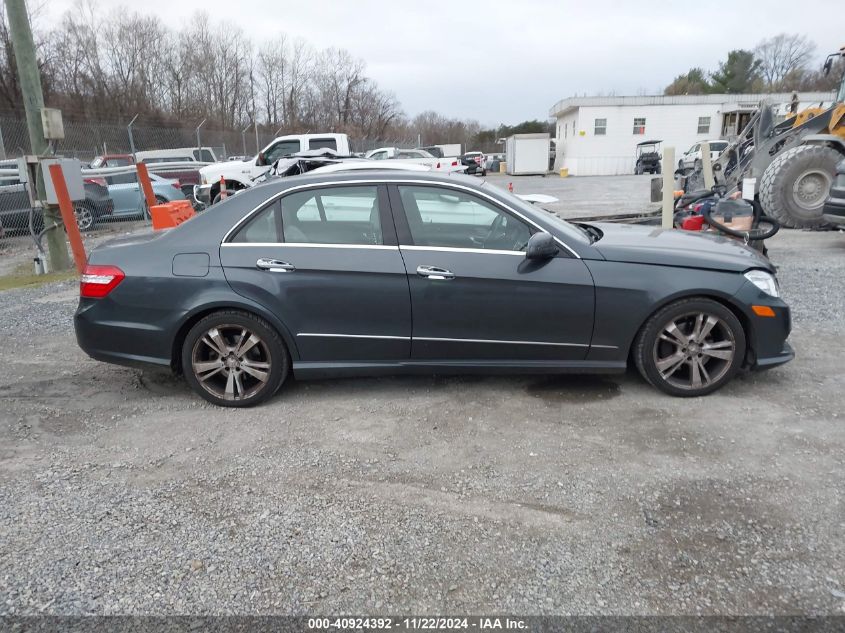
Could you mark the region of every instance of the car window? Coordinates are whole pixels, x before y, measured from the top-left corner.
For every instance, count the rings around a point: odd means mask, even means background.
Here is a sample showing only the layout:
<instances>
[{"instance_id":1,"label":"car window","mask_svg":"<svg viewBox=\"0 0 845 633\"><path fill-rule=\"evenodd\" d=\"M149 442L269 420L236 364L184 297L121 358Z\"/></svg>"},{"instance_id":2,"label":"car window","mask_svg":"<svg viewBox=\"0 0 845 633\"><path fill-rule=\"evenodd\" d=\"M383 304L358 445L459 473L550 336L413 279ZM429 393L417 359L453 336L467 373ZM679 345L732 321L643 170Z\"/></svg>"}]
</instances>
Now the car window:
<instances>
[{"instance_id":1,"label":"car window","mask_svg":"<svg viewBox=\"0 0 845 633\"><path fill-rule=\"evenodd\" d=\"M337 151L337 143L336 139L332 138L312 138L309 142L310 149L319 149L326 148L331 149Z\"/></svg>"},{"instance_id":2,"label":"car window","mask_svg":"<svg viewBox=\"0 0 845 633\"><path fill-rule=\"evenodd\" d=\"M279 201L275 201L256 215L243 227L234 236L231 241L235 243L277 243L281 241L279 233L279 224L280 218L279 213L280 205Z\"/></svg>"},{"instance_id":3,"label":"car window","mask_svg":"<svg viewBox=\"0 0 845 633\"><path fill-rule=\"evenodd\" d=\"M205 162L215 162L215 158L210 150L206 149L202 149L201 151L197 150L193 151L194 158L198 161Z\"/></svg>"},{"instance_id":4,"label":"car window","mask_svg":"<svg viewBox=\"0 0 845 633\"><path fill-rule=\"evenodd\" d=\"M481 198L452 189L426 186L398 186L414 245L424 246L523 251L532 231L527 224Z\"/></svg>"},{"instance_id":5,"label":"car window","mask_svg":"<svg viewBox=\"0 0 845 633\"><path fill-rule=\"evenodd\" d=\"M270 165L276 162L279 158L296 153L300 152L300 141L298 140L293 140L281 141L270 147L265 153L265 163Z\"/></svg>"},{"instance_id":6,"label":"car window","mask_svg":"<svg viewBox=\"0 0 845 633\"><path fill-rule=\"evenodd\" d=\"M123 174L119 174L107 176L106 175L105 179L108 185L137 184L137 175L134 173L125 173Z\"/></svg>"},{"instance_id":7,"label":"car window","mask_svg":"<svg viewBox=\"0 0 845 633\"><path fill-rule=\"evenodd\" d=\"M378 151L380 152L376 152L370 156L371 161L372 160L382 160L387 158L387 152L385 151Z\"/></svg>"},{"instance_id":8,"label":"car window","mask_svg":"<svg viewBox=\"0 0 845 633\"><path fill-rule=\"evenodd\" d=\"M722 151L728 146L727 142L712 142L711 141L710 146L711 151Z\"/></svg>"},{"instance_id":9,"label":"car window","mask_svg":"<svg viewBox=\"0 0 845 633\"><path fill-rule=\"evenodd\" d=\"M350 187L329 187L292 193L281 200L283 237L286 243L350 244L361 245L382 245L383 241L377 186L354 186Z\"/></svg>"}]
</instances>

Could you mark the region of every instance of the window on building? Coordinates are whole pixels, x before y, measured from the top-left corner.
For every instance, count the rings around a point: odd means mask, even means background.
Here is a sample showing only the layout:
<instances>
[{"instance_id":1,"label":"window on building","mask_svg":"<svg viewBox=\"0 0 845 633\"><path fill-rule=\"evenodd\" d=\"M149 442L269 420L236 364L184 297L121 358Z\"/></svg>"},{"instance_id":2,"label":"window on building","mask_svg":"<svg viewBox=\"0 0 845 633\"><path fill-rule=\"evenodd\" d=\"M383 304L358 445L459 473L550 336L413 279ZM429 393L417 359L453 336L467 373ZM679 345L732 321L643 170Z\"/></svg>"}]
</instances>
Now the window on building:
<instances>
[{"instance_id":1,"label":"window on building","mask_svg":"<svg viewBox=\"0 0 845 633\"><path fill-rule=\"evenodd\" d=\"M699 117L698 119L697 134L709 134L710 130L711 117Z\"/></svg>"},{"instance_id":2,"label":"window on building","mask_svg":"<svg viewBox=\"0 0 845 633\"><path fill-rule=\"evenodd\" d=\"M607 118L596 118L594 126L594 135L606 135L607 125Z\"/></svg>"},{"instance_id":3,"label":"window on building","mask_svg":"<svg viewBox=\"0 0 845 633\"><path fill-rule=\"evenodd\" d=\"M645 135L646 118L637 118L635 117L633 121L633 135Z\"/></svg>"}]
</instances>

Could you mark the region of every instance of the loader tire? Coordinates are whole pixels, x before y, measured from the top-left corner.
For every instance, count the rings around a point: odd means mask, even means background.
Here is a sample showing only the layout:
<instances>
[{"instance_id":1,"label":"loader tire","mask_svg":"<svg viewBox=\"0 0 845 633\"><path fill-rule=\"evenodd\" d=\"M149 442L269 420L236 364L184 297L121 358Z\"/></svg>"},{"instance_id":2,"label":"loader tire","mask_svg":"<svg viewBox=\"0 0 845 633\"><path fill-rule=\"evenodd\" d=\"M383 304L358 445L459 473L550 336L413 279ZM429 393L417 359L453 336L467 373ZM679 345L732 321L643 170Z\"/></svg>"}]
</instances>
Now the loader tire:
<instances>
[{"instance_id":1,"label":"loader tire","mask_svg":"<svg viewBox=\"0 0 845 633\"><path fill-rule=\"evenodd\" d=\"M802 145L790 149L777 156L764 172L760 182L759 197L762 207L766 214L775 219L783 226L794 228L816 228L826 226L822 216L822 209L836 173L835 165L843 157L837 150L820 145Z\"/></svg>"}]
</instances>

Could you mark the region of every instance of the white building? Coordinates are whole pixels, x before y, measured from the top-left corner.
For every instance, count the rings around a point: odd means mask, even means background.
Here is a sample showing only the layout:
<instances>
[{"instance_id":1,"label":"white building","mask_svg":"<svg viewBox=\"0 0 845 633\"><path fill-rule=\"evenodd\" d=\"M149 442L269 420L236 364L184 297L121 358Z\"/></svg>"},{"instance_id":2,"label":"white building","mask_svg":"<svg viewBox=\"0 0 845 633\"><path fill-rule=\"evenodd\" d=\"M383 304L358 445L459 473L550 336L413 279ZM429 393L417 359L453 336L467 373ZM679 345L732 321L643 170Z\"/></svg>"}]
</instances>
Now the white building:
<instances>
[{"instance_id":1,"label":"white building","mask_svg":"<svg viewBox=\"0 0 845 633\"><path fill-rule=\"evenodd\" d=\"M761 101L767 100L774 105L776 117L782 118L788 113L794 93L774 94L720 94L673 96L571 97L558 102L550 109L550 116L556 118L556 168L568 168L571 175L606 175L633 174L637 144L646 140L663 140L663 147L675 146L676 159L695 143L719 138L732 139L744 126ZM829 107L836 96L833 92L798 93L799 109L822 104Z\"/></svg>"}]
</instances>

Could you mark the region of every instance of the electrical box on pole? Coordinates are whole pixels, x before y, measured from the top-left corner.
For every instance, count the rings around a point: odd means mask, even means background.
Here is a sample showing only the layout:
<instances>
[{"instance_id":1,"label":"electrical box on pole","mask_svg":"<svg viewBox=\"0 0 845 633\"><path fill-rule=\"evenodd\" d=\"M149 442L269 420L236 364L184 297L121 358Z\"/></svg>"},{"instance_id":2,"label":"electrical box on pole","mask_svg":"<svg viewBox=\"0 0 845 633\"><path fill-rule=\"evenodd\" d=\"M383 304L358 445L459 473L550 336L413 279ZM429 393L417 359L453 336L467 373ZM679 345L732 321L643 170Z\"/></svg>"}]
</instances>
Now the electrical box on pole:
<instances>
[{"instance_id":1,"label":"electrical box on pole","mask_svg":"<svg viewBox=\"0 0 845 633\"><path fill-rule=\"evenodd\" d=\"M52 140L62 140L65 138L62 115L60 110L53 108L46 108L41 108L41 116L44 138L49 141Z\"/></svg>"},{"instance_id":2,"label":"electrical box on pole","mask_svg":"<svg viewBox=\"0 0 845 633\"><path fill-rule=\"evenodd\" d=\"M82 164L78 159L60 158L53 159L45 159L41 161L41 165L43 173L47 174L51 165L57 164L61 166L68 193L72 201L79 201L85 199L85 193L82 174L81 172ZM45 190L47 203L58 205L60 201L51 178L47 177L45 180Z\"/></svg>"}]
</instances>

